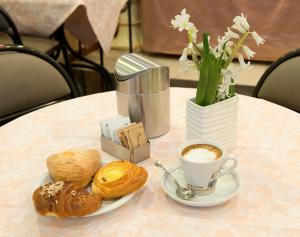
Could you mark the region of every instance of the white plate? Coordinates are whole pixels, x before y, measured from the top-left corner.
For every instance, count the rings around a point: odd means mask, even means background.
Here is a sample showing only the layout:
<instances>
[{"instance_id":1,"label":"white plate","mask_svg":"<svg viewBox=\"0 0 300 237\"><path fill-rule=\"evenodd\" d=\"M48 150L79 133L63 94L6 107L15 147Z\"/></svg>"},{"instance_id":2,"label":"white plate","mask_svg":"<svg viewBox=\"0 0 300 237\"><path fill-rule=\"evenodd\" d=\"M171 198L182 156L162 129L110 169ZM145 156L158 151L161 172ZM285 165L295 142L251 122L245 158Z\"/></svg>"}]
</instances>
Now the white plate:
<instances>
[{"instance_id":1,"label":"white plate","mask_svg":"<svg viewBox=\"0 0 300 237\"><path fill-rule=\"evenodd\" d=\"M135 192L128 195L122 197L118 199L112 200L103 200L101 207L97 210L97 211L85 216L81 216L83 217L87 217L101 215L112 211L122 206L128 202L134 196ZM41 179L41 185L43 185L50 182L53 182L47 171L47 173L45 173ZM109 163L109 161L103 161L102 159L102 165L104 165L107 163ZM90 192L91 192L91 188L90 186L86 189ZM72 218L76 218L78 217L74 217Z\"/></svg>"},{"instance_id":2,"label":"white plate","mask_svg":"<svg viewBox=\"0 0 300 237\"><path fill-rule=\"evenodd\" d=\"M224 203L232 198L237 195L240 189L240 183L238 175L234 172L225 175L219 178L213 193L206 195L196 195L193 199L189 200L185 200L181 199L177 196L175 192L176 190L176 186L170 177L170 176L164 173L161 178L161 184L163 189L167 194L170 197L176 201L185 205L197 207L205 207L218 205ZM183 175L183 170L179 167L169 170L182 186L186 185Z\"/></svg>"}]
</instances>

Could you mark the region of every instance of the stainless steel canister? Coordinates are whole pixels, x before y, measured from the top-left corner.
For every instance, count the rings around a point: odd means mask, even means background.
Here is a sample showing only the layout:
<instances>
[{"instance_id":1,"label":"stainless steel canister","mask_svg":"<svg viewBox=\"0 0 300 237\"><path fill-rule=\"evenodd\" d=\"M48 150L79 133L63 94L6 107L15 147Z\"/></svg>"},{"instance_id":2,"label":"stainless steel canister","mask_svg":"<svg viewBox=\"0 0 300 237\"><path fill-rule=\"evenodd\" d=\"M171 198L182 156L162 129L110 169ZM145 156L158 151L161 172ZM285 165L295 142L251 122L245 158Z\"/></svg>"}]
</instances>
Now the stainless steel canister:
<instances>
[{"instance_id":1,"label":"stainless steel canister","mask_svg":"<svg viewBox=\"0 0 300 237\"><path fill-rule=\"evenodd\" d=\"M144 127L147 138L152 138L160 136L168 132L170 125L170 91L169 68L150 61L136 54L127 54L122 56L117 60L115 68L116 88L118 112L122 115L129 116L132 122L142 122Z\"/></svg>"}]
</instances>

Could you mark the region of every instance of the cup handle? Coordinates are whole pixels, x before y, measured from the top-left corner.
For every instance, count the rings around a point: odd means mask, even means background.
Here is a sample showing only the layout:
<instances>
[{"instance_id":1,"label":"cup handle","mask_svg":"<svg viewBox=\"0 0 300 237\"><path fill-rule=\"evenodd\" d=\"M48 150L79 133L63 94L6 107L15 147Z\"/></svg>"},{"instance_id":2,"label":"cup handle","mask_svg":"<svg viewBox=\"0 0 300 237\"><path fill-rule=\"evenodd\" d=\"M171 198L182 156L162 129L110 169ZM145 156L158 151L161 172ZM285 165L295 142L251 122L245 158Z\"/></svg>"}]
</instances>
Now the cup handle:
<instances>
[{"instance_id":1,"label":"cup handle","mask_svg":"<svg viewBox=\"0 0 300 237\"><path fill-rule=\"evenodd\" d=\"M222 168L221 168L219 177L220 177L226 174L231 172L237 167L238 161L237 162L236 158L232 157L228 157L224 158L224 159L222 163ZM233 164L231 166L224 168L223 167L229 160L233 161Z\"/></svg>"}]
</instances>

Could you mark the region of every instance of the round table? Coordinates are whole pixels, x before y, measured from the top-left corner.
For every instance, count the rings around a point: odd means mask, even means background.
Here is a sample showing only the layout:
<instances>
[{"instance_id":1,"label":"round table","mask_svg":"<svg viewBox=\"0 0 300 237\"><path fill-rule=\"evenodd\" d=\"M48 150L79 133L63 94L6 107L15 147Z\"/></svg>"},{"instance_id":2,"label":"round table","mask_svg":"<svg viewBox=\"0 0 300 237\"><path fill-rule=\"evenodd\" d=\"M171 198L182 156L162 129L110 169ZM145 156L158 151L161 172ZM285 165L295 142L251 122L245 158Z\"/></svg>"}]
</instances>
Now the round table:
<instances>
[{"instance_id":1,"label":"round table","mask_svg":"<svg viewBox=\"0 0 300 237\"><path fill-rule=\"evenodd\" d=\"M241 181L241 189L239 195L222 205L206 208L194 208L182 205L169 198L163 191L160 185L160 171L153 166L153 160L158 159L168 166L177 164L176 148L185 138L185 104L187 99L195 95L195 89L171 88L171 129L166 135L151 140L151 158L141 163L148 170L149 176L147 183L126 205L108 214L92 217L60 220L37 215L32 204L32 193L40 184L42 175L47 171L45 160L49 155L72 147L93 148L100 150L100 120L117 114L115 92L103 93L79 98L53 105L26 115L0 128L0 155L1 159L0 174L0 236L123 236L220 236L224 237L229 236L300 236L300 115L285 108L266 101L240 95L239 105L238 132L237 147L233 151L239 162L237 170Z\"/></svg>"}]
</instances>

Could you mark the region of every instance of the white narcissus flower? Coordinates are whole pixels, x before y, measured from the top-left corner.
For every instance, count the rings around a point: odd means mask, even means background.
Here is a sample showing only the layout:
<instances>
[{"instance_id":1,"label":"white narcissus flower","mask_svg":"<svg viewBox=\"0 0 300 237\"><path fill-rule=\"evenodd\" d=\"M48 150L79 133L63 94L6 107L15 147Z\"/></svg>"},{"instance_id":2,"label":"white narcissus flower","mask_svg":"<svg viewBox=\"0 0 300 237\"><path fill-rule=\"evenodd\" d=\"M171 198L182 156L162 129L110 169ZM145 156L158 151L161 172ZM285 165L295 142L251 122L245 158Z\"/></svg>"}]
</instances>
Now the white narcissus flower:
<instances>
[{"instance_id":1,"label":"white narcissus flower","mask_svg":"<svg viewBox=\"0 0 300 237\"><path fill-rule=\"evenodd\" d=\"M188 53L188 48L184 48L181 56L179 59L179 62L182 64L188 61L188 57L187 59Z\"/></svg>"},{"instance_id":2,"label":"white narcissus flower","mask_svg":"<svg viewBox=\"0 0 300 237\"><path fill-rule=\"evenodd\" d=\"M236 23L232 26L236 26L236 30L240 31L241 33L245 33L247 31L249 31L250 27L248 23L246 18L242 12L241 15L242 16L236 16L233 20L234 23ZM241 29L242 27L244 30L244 32L241 32L241 31L237 29Z\"/></svg>"},{"instance_id":3,"label":"white narcissus flower","mask_svg":"<svg viewBox=\"0 0 300 237\"><path fill-rule=\"evenodd\" d=\"M181 15L176 15L174 19L171 20L171 23L175 30L177 27L180 32L186 29L188 28L186 27L191 27L191 24L190 26L189 21L190 15L186 13L186 9L184 9L181 11Z\"/></svg>"},{"instance_id":4,"label":"white narcissus flower","mask_svg":"<svg viewBox=\"0 0 300 237\"><path fill-rule=\"evenodd\" d=\"M190 15L186 13L186 9L184 9L181 11L181 15L176 15L174 19L171 20L171 23L174 28L175 29L179 28L177 29L181 32L184 30L188 31L189 36L189 40L193 42L196 42L198 29L197 31L197 29L192 22L189 22Z\"/></svg>"},{"instance_id":5,"label":"white narcissus flower","mask_svg":"<svg viewBox=\"0 0 300 237\"><path fill-rule=\"evenodd\" d=\"M185 30L190 31L197 30L195 26L194 27L194 23L190 22L189 21L185 28Z\"/></svg>"},{"instance_id":6,"label":"white narcissus flower","mask_svg":"<svg viewBox=\"0 0 300 237\"><path fill-rule=\"evenodd\" d=\"M232 31L231 31L229 27L227 27L227 33L226 31L224 37L228 40L232 38L234 38L238 39L240 36L236 33Z\"/></svg>"},{"instance_id":7,"label":"white narcissus flower","mask_svg":"<svg viewBox=\"0 0 300 237\"><path fill-rule=\"evenodd\" d=\"M221 56L221 52L219 51L218 44L217 46L213 48L212 52L216 58L219 58Z\"/></svg>"},{"instance_id":8,"label":"white narcissus flower","mask_svg":"<svg viewBox=\"0 0 300 237\"><path fill-rule=\"evenodd\" d=\"M254 56L255 52L251 50L248 46L244 45L243 44L242 48L246 55L248 59L252 58Z\"/></svg>"},{"instance_id":9,"label":"white narcissus flower","mask_svg":"<svg viewBox=\"0 0 300 237\"><path fill-rule=\"evenodd\" d=\"M241 33L245 33L246 31L241 25L235 24L231 26L231 28L236 30L240 32Z\"/></svg>"},{"instance_id":10,"label":"white narcissus flower","mask_svg":"<svg viewBox=\"0 0 300 237\"><path fill-rule=\"evenodd\" d=\"M219 100L225 99L227 95L228 97L230 93L230 91L229 90L231 85L233 84L232 81L233 81L235 77L231 69L223 69L222 68L221 73L223 77L222 83L219 85L218 90L218 96Z\"/></svg>"},{"instance_id":11,"label":"white narcissus flower","mask_svg":"<svg viewBox=\"0 0 300 237\"><path fill-rule=\"evenodd\" d=\"M253 67L250 65L250 61L249 60L247 64L246 64L242 55L240 53L238 57L238 58L240 65L241 68L244 69L250 69Z\"/></svg>"},{"instance_id":12,"label":"white narcissus flower","mask_svg":"<svg viewBox=\"0 0 300 237\"><path fill-rule=\"evenodd\" d=\"M232 53L232 49L231 48L234 44L232 41L228 41L226 44L225 49L228 55L230 55Z\"/></svg>"},{"instance_id":13,"label":"white narcissus flower","mask_svg":"<svg viewBox=\"0 0 300 237\"><path fill-rule=\"evenodd\" d=\"M217 40L219 45L223 45L226 41L226 39L223 35L221 38L219 35Z\"/></svg>"},{"instance_id":14,"label":"white narcissus flower","mask_svg":"<svg viewBox=\"0 0 300 237\"><path fill-rule=\"evenodd\" d=\"M180 73L185 73L195 69L196 67L196 65L191 61L190 61L186 63L181 65L181 66L179 70Z\"/></svg>"},{"instance_id":15,"label":"white narcissus flower","mask_svg":"<svg viewBox=\"0 0 300 237\"><path fill-rule=\"evenodd\" d=\"M231 96L229 90L230 86L234 84L234 77L230 68L229 70L228 64L231 65L232 59L235 56L238 49L242 48L244 53L238 55L237 54L241 69L251 69L250 61L245 62L243 55L250 60L255 54L244 42L250 34L251 34L257 45L263 44L265 40L254 31L250 31L250 26L247 21L247 17L242 13L233 19L234 24L230 27L227 27L227 30L222 37L219 36L217 41L218 43L214 48L209 44L210 52L221 62L218 69L222 70L222 75L223 79L218 88L218 98L225 99ZM183 49L182 54L179 60L186 72L193 67L199 69L201 66L201 54L203 47L203 43L197 43L197 35L198 31L193 22L190 22L190 15L183 9L180 15L176 15L171 21L172 26L180 31L186 30L188 34L189 43L187 47ZM224 70L222 68L223 66L228 69ZM197 54L200 50L200 56ZM210 40L209 36L208 40Z\"/></svg>"},{"instance_id":16,"label":"white narcissus flower","mask_svg":"<svg viewBox=\"0 0 300 237\"><path fill-rule=\"evenodd\" d=\"M196 44L198 48L203 49L203 42Z\"/></svg>"},{"instance_id":17,"label":"white narcissus flower","mask_svg":"<svg viewBox=\"0 0 300 237\"><path fill-rule=\"evenodd\" d=\"M218 37L218 44L212 51L215 57L218 58L223 54L222 58L223 60L227 60L229 55L233 52L232 51L231 47L232 47L234 43L232 41L228 41L227 37L225 36L221 37ZM224 53L224 49L225 51L227 53ZM225 46L224 48L224 44L226 44Z\"/></svg>"},{"instance_id":18,"label":"white narcissus flower","mask_svg":"<svg viewBox=\"0 0 300 237\"><path fill-rule=\"evenodd\" d=\"M225 52L222 56L222 60L226 61L228 58L228 56Z\"/></svg>"},{"instance_id":19,"label":"white narcissus flower","mask_svg":"<svg viewBox=\"0 0 300 237\"><path fill-rule=\"evenodd\" d=\"M193 47L193 44L191 43L189 43L187 47L183 49L183 51L181 57L179 59L180 63L183 64L189 62L190 62L192 61L188 59L188 55L196 52L194 51Z\"/></svg>"},{"instance_id":20,"label":"white narcissus flower","mask_svg":"<svg viewBox=\"0 0 300 237\"><path fill-rule=\"evenodd\" d=\"M239 18L239 20L241 24L243 27L244 28L248 31L249 31L250 27L250 26L247 21L247 16L244 16L244 15L242 12L241 15Z\"/></svg>"},{"instance_id":21,"label":"white narcissus flower","mask_svg":"<svg viewBox=\"0 0 300 237\"><path fill-rule=\"evenodd\" d=\"M226 42L226 38L224 36L222 37L218 36L218 43L216 47L214 47L212 51L215 57L218 58L221 56L224 50L223 51L223 47Z\"/></svg>"},{"instance_id":22,"label":"white narcissus flower","mask_svg":"<svg viewBox=\"0 0 300 237\"><path fill-rule=\"evenodd\" d=\"M261 44L262 44L266 41L258 35L257 32L253 31L252 34L252 36L258 46Z\"/></svg>"},{"instance_id":23,"label":"white narcissus flower","mask_svg":"<svg viewBox=\"0 0 300 237\"><path fill-rule=\"evenodd\" d=\"M183 72L186 72L190 70L190 69L195 67L195 65L193 61L188 59L188 55L193 54L195 55L197 53L194 51L193 44L191 43L189 43L187 47L183 49L183 51L181 57L179 59L180 64L183 65Z\"/></svg>"},{"instance_id":24,"label":"white narcissus flower","mask_svg":"<svg viewBox=\"0 0 300 237\"><path fill-rule=\"evenodd\" d=\"M197 29L194 25L195 24L191 23L193 25L187 28L188 30L188 34L190 35L191 39L190 39L192 42L196 42L197 38L197 34L198 30Z\"/></svg>"},{"instance_id":25,"label":"white narcissus flower","mask_svg":"<svg viewBox=\"0 0 300 237\"><path fill-rule=\"evenodd\" d=\"M212 50L212 52L215 57L215 58L219 58L220 57L222 53L219 48L219 45L215 46Z\"/></svg>"}]
</instances>

